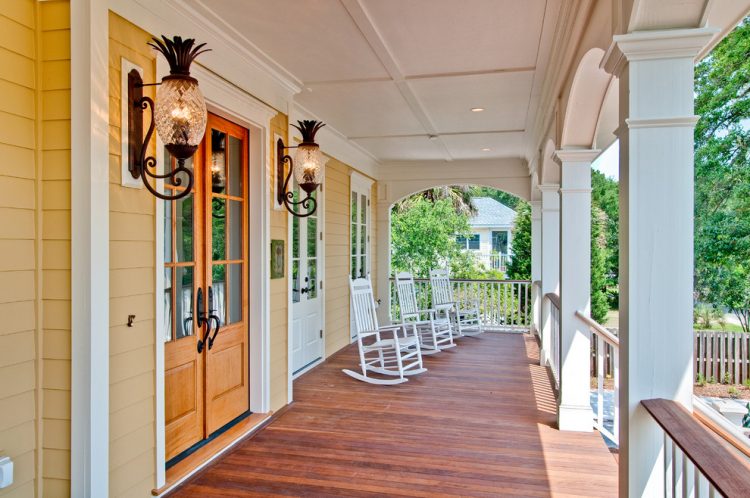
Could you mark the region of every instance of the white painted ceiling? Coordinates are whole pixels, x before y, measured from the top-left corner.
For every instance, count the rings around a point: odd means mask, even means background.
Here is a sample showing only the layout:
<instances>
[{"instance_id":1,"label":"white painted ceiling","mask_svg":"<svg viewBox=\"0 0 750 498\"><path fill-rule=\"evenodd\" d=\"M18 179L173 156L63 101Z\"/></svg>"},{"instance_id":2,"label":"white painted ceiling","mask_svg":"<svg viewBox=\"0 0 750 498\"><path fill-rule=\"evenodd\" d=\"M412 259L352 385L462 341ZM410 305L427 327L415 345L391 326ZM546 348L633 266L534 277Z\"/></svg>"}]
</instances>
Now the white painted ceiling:
<instances>
[{"instance_id":1,"label":"white painted ceiling","mask_svg":"<svg viewBox=\"0 0 750 498\"><path fill-rule=\"evenodd\" d=\"M528 132L534 119L561 0L210 0L198 4L207 10L252 51L261 52L303 83L303 91L294 99L302 107L325 122L380 161L440 159L448 160L524 156L528 149ZM485 108L484 112L471 112L474 107Z\"/></svg>"}]
</instances>

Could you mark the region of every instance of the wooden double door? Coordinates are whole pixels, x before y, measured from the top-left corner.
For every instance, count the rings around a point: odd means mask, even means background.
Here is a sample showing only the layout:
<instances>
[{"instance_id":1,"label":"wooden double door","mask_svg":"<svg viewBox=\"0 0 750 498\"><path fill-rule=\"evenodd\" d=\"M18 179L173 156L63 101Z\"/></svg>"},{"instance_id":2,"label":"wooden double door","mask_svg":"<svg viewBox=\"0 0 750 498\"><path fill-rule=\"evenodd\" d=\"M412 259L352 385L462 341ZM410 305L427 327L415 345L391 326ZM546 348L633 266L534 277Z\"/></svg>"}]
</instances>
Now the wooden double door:
<instances>
[{"instance_id":1,"label":"wooden double door","mask_svg":"<svg viewBox=\"0 0 750 498\"><path fill-rule=\"evenodd\" d=\"M191 195L165 203L164 232L165 400L166 460L172 459L248 411L249 407L248 348L248 221L247 217L248 129L209 113L205 138L191 161L195 184ZM181 190L182 186L171 184L164 187L173 195Z\"/></svg>"}]
</instances>

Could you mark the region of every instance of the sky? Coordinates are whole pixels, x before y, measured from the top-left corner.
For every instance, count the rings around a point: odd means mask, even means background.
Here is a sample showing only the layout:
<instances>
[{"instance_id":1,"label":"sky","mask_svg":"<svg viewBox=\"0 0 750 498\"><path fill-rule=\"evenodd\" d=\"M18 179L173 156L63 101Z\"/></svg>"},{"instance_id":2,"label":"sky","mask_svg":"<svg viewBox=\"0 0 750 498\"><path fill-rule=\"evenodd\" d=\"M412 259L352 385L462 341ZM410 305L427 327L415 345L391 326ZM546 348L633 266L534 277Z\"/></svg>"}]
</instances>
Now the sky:
<instances>
[{"instance_id":1,"label":"sky","mask_svg":"<svg viewBox=\"0 0 750 498\"><path fill-rule=\"evenodd\" d=\"M619 140L616 140L613 144L604 151L592 164L592 168L602 173L608 177L619 181Z\"/></svg>"}]
</instances>

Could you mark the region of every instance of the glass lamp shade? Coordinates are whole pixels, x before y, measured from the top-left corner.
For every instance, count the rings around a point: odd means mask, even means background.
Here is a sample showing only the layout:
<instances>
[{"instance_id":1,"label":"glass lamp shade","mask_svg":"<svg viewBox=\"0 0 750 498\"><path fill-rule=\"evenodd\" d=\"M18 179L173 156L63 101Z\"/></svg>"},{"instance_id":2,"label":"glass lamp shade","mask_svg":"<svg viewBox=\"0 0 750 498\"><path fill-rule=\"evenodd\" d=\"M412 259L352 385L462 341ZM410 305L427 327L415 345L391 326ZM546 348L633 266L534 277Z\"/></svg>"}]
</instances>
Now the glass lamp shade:
<instances>
[{"instance_id":1,"label":"glass lamp shade","mask_svg":"<svg viewBox=\"0 0 750 498\"><path fill-rule=\"evenodd\" d=\"M195 79L173 76L164 78L157 91L154 113L155 124L158 134L169 150L171 146L178 146L177 149L185 148L194 150L201 142L205 133L207 118L206 103Z\"/></svg>"},{"instance_id":2,"label":"glass lamp shade","mask_svg":"<svg viewBox=\"0 0 750 498\"><path fill-rule=\"evenodd\" d=\"M317 144L309 144L302 143L297 148L294 160L294 173L296 181L303 189L309 193L315 189L319 183L320 173L324 163L322 154Z\"/></svg>"}]
</instances>

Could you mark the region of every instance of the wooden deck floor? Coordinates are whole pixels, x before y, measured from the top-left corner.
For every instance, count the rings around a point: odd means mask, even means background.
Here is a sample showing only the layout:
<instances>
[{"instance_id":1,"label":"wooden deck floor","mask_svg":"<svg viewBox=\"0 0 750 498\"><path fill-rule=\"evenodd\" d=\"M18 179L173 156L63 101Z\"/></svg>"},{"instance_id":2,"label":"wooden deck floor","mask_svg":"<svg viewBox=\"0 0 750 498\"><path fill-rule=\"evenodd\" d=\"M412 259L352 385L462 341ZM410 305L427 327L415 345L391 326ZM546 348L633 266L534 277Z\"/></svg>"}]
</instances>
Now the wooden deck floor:
<instances>
[{"instance_id":1,"label":"wooden deck floor","mask_svg":"<svg viewBox=\"0 0 750 498\"><path fill-rule=\"evenodd\" d=\"M538 347L530 335L487 333L477 337L460 339L460 346L425 359L429 371L399 386L372 386L345 376L339 369L356 365L356 350L350 346L295 382L295 404L278 419L172 493L170 497L283 496L617 496L617 464L597 433L568 433L556 431L553 393L546 371L538 365Z\"/></svg>"}]
</instances>

